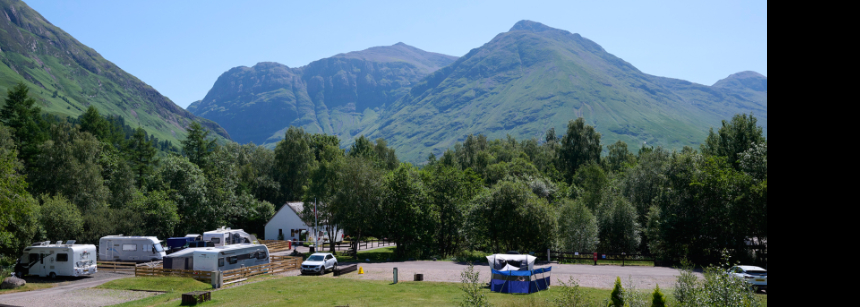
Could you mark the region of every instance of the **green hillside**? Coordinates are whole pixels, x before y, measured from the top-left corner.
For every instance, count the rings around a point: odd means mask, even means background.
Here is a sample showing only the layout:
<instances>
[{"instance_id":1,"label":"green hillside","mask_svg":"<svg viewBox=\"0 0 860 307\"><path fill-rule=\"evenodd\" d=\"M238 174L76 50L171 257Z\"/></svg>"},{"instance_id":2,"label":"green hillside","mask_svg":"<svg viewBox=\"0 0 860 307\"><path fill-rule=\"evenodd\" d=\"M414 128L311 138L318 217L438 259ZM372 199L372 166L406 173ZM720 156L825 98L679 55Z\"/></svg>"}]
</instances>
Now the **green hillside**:
<instances>
[{"instance_id":1,"label":"green hillside","mask_svg":"<svg viewBox=\"0 0 860 307\"><path fill-rule=\"evenodd\" d=\"M224 139L230 138L226 131L215 122L197 117L176 105L153 88L105 59L94 50L84 45L67 33L52 24L22 1L14 0L0 0L0 50L0 93L5 96L7 89L22 81L30 87L30 92L39 103L44 112L60 116L77 117L90 106L94 106L104 115L118 115L123 117L126 123L134 127L141 126L150 134L162 140L169 140L176 144L186 136L185 128L191 121L197 120ZM4 103L0 98L0 106Z\"/></svg>"},{"instance_id":2,"label":"green hillside","mask_svg":"<svg viewBox=\"0 0 860 307\"><path fill-rule=\"evenodd\" d=\"M679 80L650 76L604 50L601 46L577 34L551 28L537 22L521 21L508 32L500 34L483 46L473 50L453 64L434 73L412 88L410 92L380 115L380 120L361 131L366 135L385 138L404 161L422 162L431 152L437 155L469 134L486 134L490 139L503 138L509 134L517 138L542 138L550 127L559 133L563 133L569 120L582 117L602 134L604 145L621 139L629 144L646 143L674 148L697 144L706 138L708 129L737 113L754 112L763 127L767 128L767 100L766 77L753 73L734 75L710 87Z\"/></svg>"},{"instance_id":3,"label":"green hillside","mask_svg":"<svg viewBox=\"0 0 860 307\"><path fill-rule=\"evenodd\" d=\"M352 139L365 128L377 122L379 114L389 105L406 94L413 85L432 72L453 62L455 57L427 52L401 43L392 46L371 48L363 51L341 54L314 62L299 68L291 68L281 64L268 62L260 63L252 67L236 67L221 75L205 98L190 105L188 110L199 116L219 122L238 143L272 144L283 138L284 132L290 125L303 127L309 131L337 135L343 139Z\"/></svg>"}]
</instances>

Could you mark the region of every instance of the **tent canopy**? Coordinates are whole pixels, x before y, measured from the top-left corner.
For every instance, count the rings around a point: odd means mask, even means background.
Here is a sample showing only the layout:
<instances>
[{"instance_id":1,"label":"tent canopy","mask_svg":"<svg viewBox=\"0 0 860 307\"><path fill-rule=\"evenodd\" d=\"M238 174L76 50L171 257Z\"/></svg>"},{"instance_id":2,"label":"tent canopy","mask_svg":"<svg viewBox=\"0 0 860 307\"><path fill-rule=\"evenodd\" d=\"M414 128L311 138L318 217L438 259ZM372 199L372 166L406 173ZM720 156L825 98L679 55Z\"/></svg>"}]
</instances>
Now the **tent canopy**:
<instances>
[{"instance_id":1,"label":"tent canopy","mask_svg":"<svg viewBox=\"0 0 860 307\"><path fill-rule=\"evenodd\" d=\"M530 271L534 270L534 265L536 257L529 255L495 254L487 257L490 266L493 270L500 271Z\"/></svg>"}]
</instances>

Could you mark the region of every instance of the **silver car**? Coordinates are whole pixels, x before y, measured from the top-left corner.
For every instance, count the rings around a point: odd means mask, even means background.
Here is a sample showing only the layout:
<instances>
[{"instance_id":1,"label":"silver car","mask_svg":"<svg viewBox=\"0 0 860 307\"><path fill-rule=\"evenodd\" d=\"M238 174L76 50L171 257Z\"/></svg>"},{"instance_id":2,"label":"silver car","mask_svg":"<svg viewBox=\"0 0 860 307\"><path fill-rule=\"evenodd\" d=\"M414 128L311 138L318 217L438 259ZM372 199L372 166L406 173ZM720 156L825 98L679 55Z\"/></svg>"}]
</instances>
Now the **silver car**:
<instances>
[{"instance_id":1,"label":"silver car","mask_svg":"<svg viewBox=\"0 0 860 307\"><path fill-rule=\"evenodd\" d=\"M744 280L753 287L756 292L761 291L767 291L768 278L767 275L767 270L759 267L751 266L736 266L729 269L729 273L736 277Z\"/></svg>"},{"instance_id":2,"label":"silver car","mask_svg":"<svg viewBox=\"0 0 860 307\"><path fill-rule=\"evenodd\" d=\"M324 275L327 271L331 270L333 273L337 268L338 262L334 255L330 253L316 253L311 255L308 259L303 262L301 266L301 274L315 274Z\"/></svg>"}]
</instances>

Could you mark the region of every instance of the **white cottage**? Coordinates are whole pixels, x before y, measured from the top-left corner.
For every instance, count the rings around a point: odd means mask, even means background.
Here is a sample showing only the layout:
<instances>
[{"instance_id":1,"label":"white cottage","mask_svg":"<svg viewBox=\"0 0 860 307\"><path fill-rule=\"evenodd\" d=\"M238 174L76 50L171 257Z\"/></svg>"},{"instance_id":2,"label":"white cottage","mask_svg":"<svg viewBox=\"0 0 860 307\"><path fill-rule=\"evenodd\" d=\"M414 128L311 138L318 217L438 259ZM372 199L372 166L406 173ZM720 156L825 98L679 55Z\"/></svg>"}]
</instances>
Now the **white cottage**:
<instances>
[{"instance_id":1,"label":"white cottage","mask_svg":"<svg viewBox=\"0 0 860 307\"><path fill-rule=\"evenodd\" d=\"M288 202L281 208L265 226L265 240L277 240L281 234L284 240L300 240L300 235L304 232L308 232L310 236L306 237L308 241L314 241L314 232L313 221L307 221L310 223L306 223L300 217L304 207L304 202ZM321 239L320 243L328 242L328 225L323 225L323 221L321 221L317 232ZM343 230L335 228L336 233L335 238L338 243L343 240Z\"/></svg>"}]
</instances>

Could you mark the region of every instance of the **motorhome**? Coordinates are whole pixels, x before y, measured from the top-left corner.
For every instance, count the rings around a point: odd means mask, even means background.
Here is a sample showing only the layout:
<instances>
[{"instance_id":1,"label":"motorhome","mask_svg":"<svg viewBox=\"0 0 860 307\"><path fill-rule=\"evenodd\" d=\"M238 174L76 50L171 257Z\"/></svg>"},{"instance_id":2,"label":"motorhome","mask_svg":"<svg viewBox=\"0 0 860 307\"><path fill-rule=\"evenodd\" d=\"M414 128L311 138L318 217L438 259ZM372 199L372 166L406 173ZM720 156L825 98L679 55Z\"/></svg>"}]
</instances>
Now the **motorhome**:
<instances>
[{"instance_id":1,"label":"motorhome","mask_svg":"<svg viewBox=\"0 0 860 307\"><path fill-rule=\"evenodd\" d=\"M103 237L99 241L99 252L98 259L104 261L120 261L137 262L160 261L166 254L160 242L156 237L112 235Z\"/></svg>"},{"instance_id":2,"label":"motorhome","mask_svg":"<svg viewBox=\"0 0 860 307\"><path fill-rule=\"evenodd\" d=\"M204 232L202 241L213 242L216 247L234 244L245 244L243 243L253 244L257 244L257 239L253 236L240 229L232 229L228 227L222 227L213 231Z\"/></svg>"},{"instance_id":3,"label":"motorhome","mask_svg":"<svg viewBox=\"0 0 860 307\"><path fill-rule=\"evenodd\" d=\"M265 245L259 244L236 244L226 246L214 247L188 248L165 257L163 263L164 269L174 269L204 271L208 272L215 271L222 271L265 264L270 262L268 249Z\"/></svg>"},{"instance_id":4,"label":"motorhome","mask_svg":"<svg viewBox=\"0 0 860 307\"><path fill-rule=\"evenodd\" d=\"M21 277L28 275L54 278L58 276L66 276L75 277L93 274L97 272L96 253L96 246L89 244L74 244L76 241L68 241L63 245L61 241L54 244L46 241L37 243L25 248L23 254L17 262L15 268L16 276Z\"/></svg>"}]
</instances>

